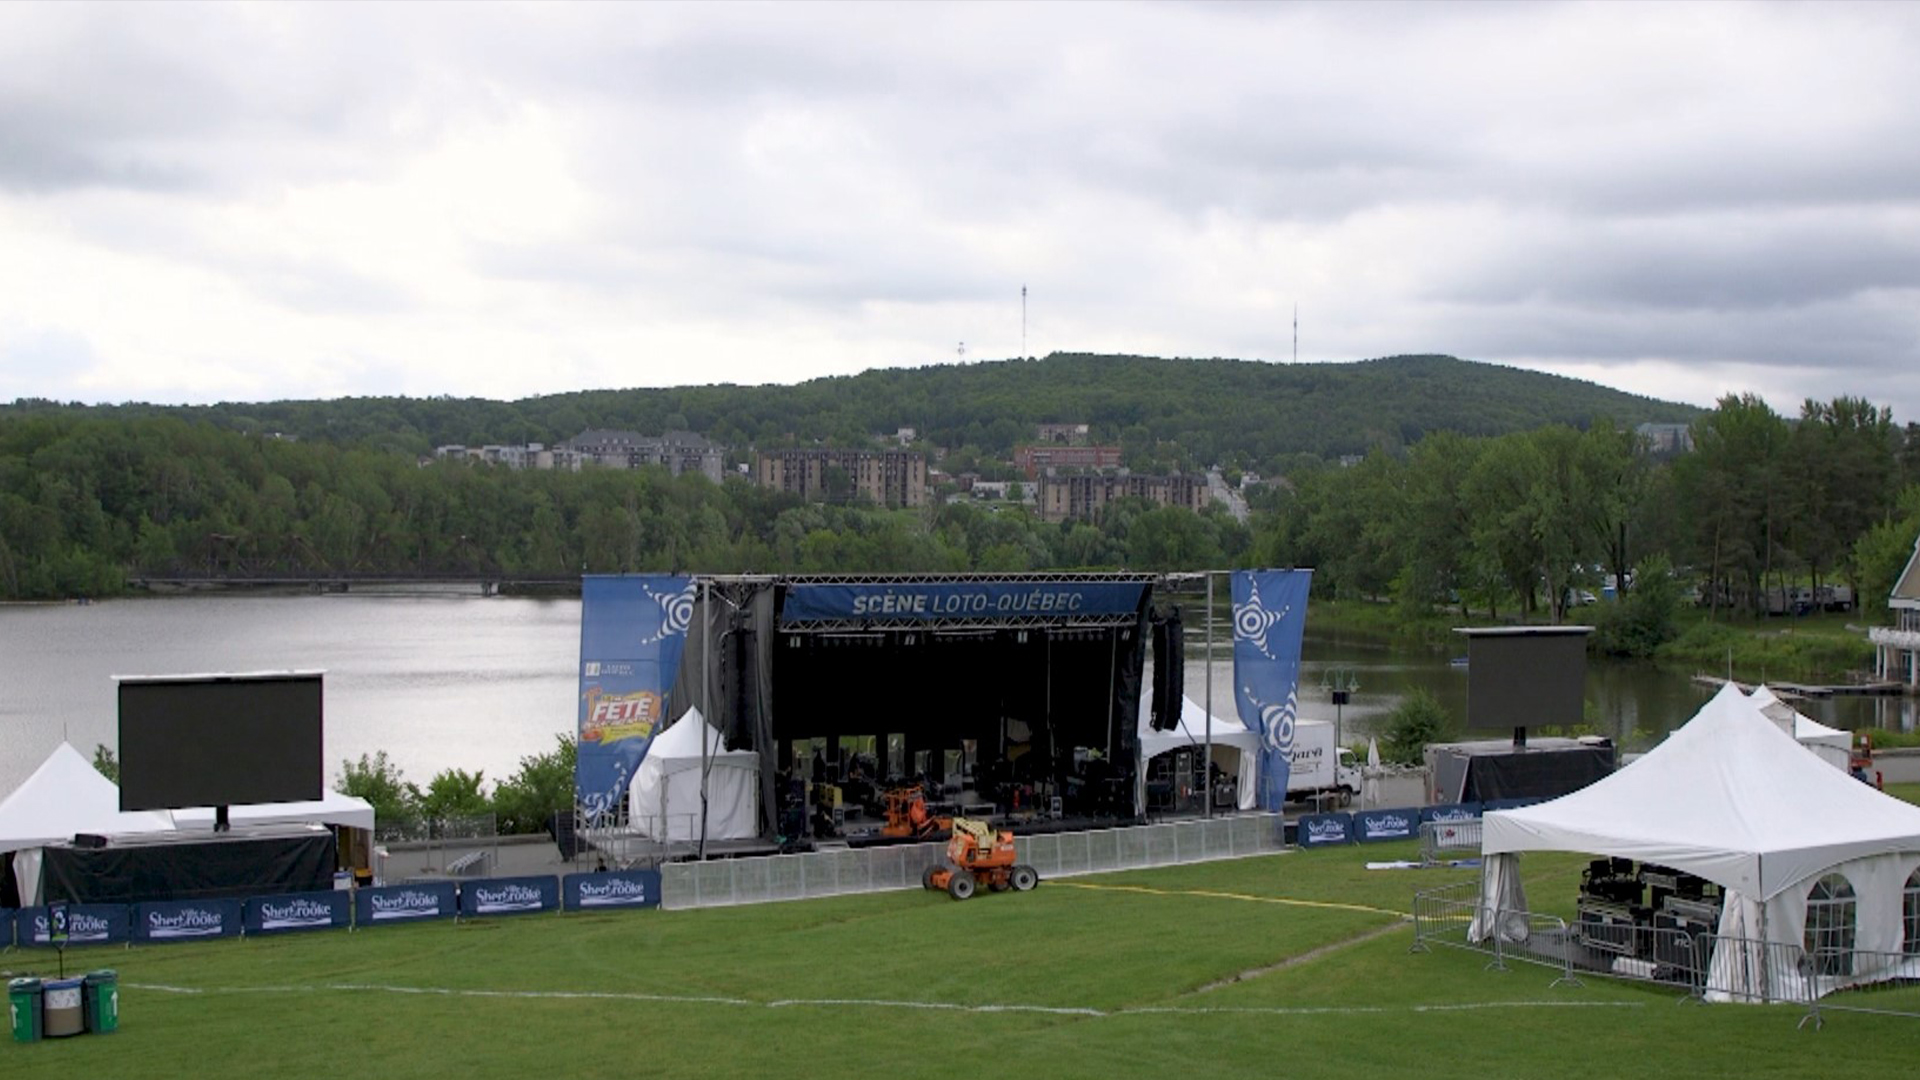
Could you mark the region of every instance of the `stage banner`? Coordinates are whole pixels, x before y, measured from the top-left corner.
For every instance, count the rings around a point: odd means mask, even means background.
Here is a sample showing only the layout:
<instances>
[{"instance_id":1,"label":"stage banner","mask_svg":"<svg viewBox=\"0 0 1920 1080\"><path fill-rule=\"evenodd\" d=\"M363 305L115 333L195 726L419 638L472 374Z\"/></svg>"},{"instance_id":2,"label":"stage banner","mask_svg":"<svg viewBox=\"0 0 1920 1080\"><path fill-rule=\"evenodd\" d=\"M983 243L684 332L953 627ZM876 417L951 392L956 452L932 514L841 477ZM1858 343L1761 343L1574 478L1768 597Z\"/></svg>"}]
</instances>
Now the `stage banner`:
<instances>
[{"instance_id":1,"label":"stage banner","mask_svg":"<svg viewBox=\"0 0 1920 1080\"><path fill-rule=\"evenodd\" d=\"M122 943L129 940L131 909L123 904L66 904L67 945ZM52 945L52 920L48 907L31 907L18 910L17 942L21 947Z\"/></svg>"},{"instance_id":2,"label":"stage banner","mask_svg":"<svg viewBox=\"0 0 1920 1080\"><path fill-rule=\"evenodd\" d=\"M1352 816L1355 841L1360 843L1412 839L1417 835L1420 813L1417 809L1399 809L1371 810L1355 812Z\"/></svg>"},{"instance_id":3,"label":"stage banner","mask_svg":"<svg viewBox=\"0 0 1920 1080\"><path fill-rule=\"evenodd\" d=\"M451 880L358 889L355 894L355 926L360 927L384 923L395 923L451 917L457 914L457 901L455 885Z\"/></svg>"},{"instance_id":4,"label":"stage banner","mask_svg":"<svg viewBox=\"0 0 1920 1080\"><path fill-rule=\"evenodd\" d=\"M135 904L132 926L133 941L143 943L167 943L236 936L242 932L241 903L233 898L183 901L148 901Z\"/></svg>"},{"instance_id":5,"label":"stage banner","mask_svg":"<svg viewBox=\"0 0 1920 1080\"><path fill-rule=\"evenodd\" d=\"M694 608L696 587L689 576L649 575L587 575L583 580L576 786L577 797L589 823L616 809L662 721L665 700L677 674Z\"/></svg>"},{"instance_id":6,"label":"stage banner","mask_svg":"<svg viewBox=\"0 0 1920 1080\"><path fill-rule=\"evenodd\" d=\"M1420 822L1438 822L1450 824L1476 820L1481 817L1482 807L1478 802L1437 805L1425 807L1420 812Z\"/></svg>"},{"instance_id":7,"label":"stage banner","mask_svg":"<svg viewBox=\"0 0 1920 1080\"><path fill-rule=\"evenodd\" d=\"M1304 848L1329 845L1348 844L1353 841L1353 824L1351 816L1344 812L1323 814L1303 815L1297 824L1297 844Z\"/></svg>"},{"instance_id":8,"label":"stage banner","mask_svg":"<svg viewBox=\"0 0 1920 1080\"><path fill-rule=\"evenodd\" d=\"M563 893L568 911L658 907L661 902L661 874L652 870L570 873L563 880Z\"/></svg>"},{"instance_id":9,"label":"stage banner","mask_svg":"<svg viewBox=\"0 0 1920 1080\"><path fill-rule=\"evenodd\" d=\"M468 917L533 913L558 910L560 902L559 880L555 875L484 879L462 882L459 890L461 914Z\"/></svg>"},{"instance_id":10,"label":"stage banner","mask_svg":"<svg viewBox=\"0 0 1920 1080\"><path fill-rule=\"evenodd\" d=\"M956 581L934 582L900 581L864 584L795 584L788 586L780 614L781 624L821 621L919 621L985 619L1020 616L1077 617L1129 615L1138 612L1146 583L1102 581Z\"/></svg>"},{"instance_id":11,"label":"stage banner","mask_svg":"<svg viewBox=\"0 0 1920 1080\"><path fill-rule=\"evenodd\" d=\"M1282 811L1288 790L1297 706L1297 687L1311 570L1237 571L1230 575L1234 637L1234 682L1239 718L1262 738L1259 805L1269 811Z\"/></svg>"},{"instance_id":12,"label":"stage banner","mask_svg":"<svg viewBox=\"0 0 1920 1080\"><path fill-rule=\"evenodd\" d=\"M243 904L242 923L246 935L266 934L347 927L351 925L352 895L348 890L326 890L248 898Z\"/></svg>"}]
</instances>

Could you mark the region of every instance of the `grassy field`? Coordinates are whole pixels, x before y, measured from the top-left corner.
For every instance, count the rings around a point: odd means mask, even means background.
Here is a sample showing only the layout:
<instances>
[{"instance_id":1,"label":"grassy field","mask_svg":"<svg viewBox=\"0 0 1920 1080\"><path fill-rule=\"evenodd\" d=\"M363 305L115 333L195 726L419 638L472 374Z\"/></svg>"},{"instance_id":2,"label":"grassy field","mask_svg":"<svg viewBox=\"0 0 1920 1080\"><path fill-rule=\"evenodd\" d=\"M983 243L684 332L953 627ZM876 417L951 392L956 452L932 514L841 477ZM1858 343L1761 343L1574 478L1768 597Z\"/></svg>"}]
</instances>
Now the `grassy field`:
<instances>
[{"instance_id":1,"label":"grassy field","mask_svg":"<svg viewBox=\"0 0 1920 1080\"><path fill-rule=\"evenodd\" d=\"M1366 870L1364 861L1413 857L1411 845L1371 845L1048 882L1031 894L985 895L963 904L920 891L704 911L542 916L184 945L76 950L68 971L114 966L121 974L122 1030L112 1035L0 1047L0 1075L12 1078L355 1076L386 1077L967 1077L976 1076L1441 1077L1804 1076L1827 1072L1838 1059L1866 1074L1903 1074L1920 1021L1844 1014L1817 1032L1796 1030L1797 1008L1683 1005L1671 992L1589 978L1584 988L1549 988L1552 972L1522 965L1507 973L1483 972L1484 957L1452 950L1410 956L1407 912L1414 890L1469 878L1475 870ZM1572 900L1582 859L1531 855L1523 862L1530 894ZM0 955L0 968L51 973L55 955L38 951Z\"/></svg>"}]
</instances>

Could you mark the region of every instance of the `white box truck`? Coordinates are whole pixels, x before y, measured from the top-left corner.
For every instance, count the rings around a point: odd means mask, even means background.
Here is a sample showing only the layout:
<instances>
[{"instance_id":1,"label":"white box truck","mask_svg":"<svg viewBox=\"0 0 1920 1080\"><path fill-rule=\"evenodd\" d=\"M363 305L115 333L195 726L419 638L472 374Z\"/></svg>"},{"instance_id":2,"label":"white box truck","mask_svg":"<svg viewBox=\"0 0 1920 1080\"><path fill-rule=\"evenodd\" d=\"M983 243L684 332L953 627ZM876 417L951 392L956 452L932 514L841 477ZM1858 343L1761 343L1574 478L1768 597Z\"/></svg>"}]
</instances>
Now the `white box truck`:
<instances>
[{"instance_id":1,"label":"white box truck","mask_svg":"<svg viewBox=\"0 0 1920 1080\"><path fill-rule=\"evenodd\" d=\"M1334 725L1326 721L1301 720L1296 722L1288 783L1288 801L1307 801L1330 796L1342 806L1348 805L1361 788L1362 775L1353 751L1345 747L1336 748Z\"/></svg>"}]
</instances>

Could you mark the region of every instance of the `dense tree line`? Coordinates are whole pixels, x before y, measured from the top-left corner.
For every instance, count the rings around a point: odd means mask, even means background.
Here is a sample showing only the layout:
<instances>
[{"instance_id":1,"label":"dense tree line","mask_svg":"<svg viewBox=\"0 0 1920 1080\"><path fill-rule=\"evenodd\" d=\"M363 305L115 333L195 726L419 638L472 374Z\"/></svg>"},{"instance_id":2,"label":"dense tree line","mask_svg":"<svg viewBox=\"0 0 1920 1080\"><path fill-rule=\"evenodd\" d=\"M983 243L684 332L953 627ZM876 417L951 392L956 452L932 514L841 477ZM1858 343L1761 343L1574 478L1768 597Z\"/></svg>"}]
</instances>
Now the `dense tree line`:
<instances>
[{"instance_id":1,"label":"dense tree line","mask_svg":"<svg viewBox=\"0 0 1920 1080\"><path fill-rule=\"evenodd\" d=\"M131 573L180 573L243 576L314 573L471 575L698 570L710 572L995 571L1124 566L1151 569L1230 564L1246 557L1250 532L1223 512L1160 508L1138 500L1118 500L1097 522L1045 523L1021 509L958 504L918 510L803 503L732 477L719 486L697 475L671 476L663 470L520 471L447 461L420 465L412 455L248 435L172 418L114 419L52 414L0 422L0 598L101 596L119 591Z\"/></svg>"},{"instance_id":2,"label":"dense tree line","mask_svg":"<svg viewBox=\"0 0 1920 1080\"><path fill-rule=\"evenodd\" d=\"M678 427L696 431L738 451L810 444L858 446L905 426L967 463L1003 461L1044 422L1087 422L1096 442L1121 445L1128 465L1141 472L1220 465L1278 476L1296 455L1323 457L1410 446L1434 431L1489 436L1559 423L1582 428L1601 418L1629 427L1643 421L1689 422L1700 410L1623 393L1578 380L1437 356L1394 357L1350 364L1275 364L1228 360L1058 354L1046 358L873 371L782 386L707 386L578 392L517 400L372 398L183 406L132 404L87 408L31 399L0 407L0 418L80 413L123 420L170 416L235 431L422 454L442 445L557 443L591 428L629 429L651 434Z\"/></svg>"},{"instance_id":3,"label":"dense tree line","mask_svg":"<svg viewBox=\"0 0 1920 1080\"><path fill-rule=\"evenodd\" d=\"M1771 590L1845 582L1865 602L1883 601L1920 528L1920 479L1910 435L1896 430L1888 413L1853 397L1806 403L1796 421L1783 418L1754 396L1729 396L1691 426L1695 450L1663 460L1647 454L1632 434L1603 421L1581 431L1560 424L1482 439L1437 432L1400 454L1375 452L1351 469L1325 465L1299 470L1273 498L1254 550L1257 562L1316 566L1321 593L1396 598L1415 609L1447 603L1465 615L1565 617L1568 602L1608 583L1626 597L1632 580L1652 568L1668 598L1672 567L1702 603L1720 610L1754 612Z\"/></svg>"},{"instance_id":4,"label":"dense tree line","mask_svg":"<svg viewBox=\"0 0 1920 1080\"><path fill-rule=\"evenodd\" d=\"M1901 492L1920 479L1919 441L1865 401L1808 402L1793 422L1749 396L1728 398L1693 424L1695 451L1664 460L1648 455L1630 430L1607 419L1480 435L1444 429L1405 443L1385 441L1350 469L1311 453L1294 454L1248 529L1214 508L1199 514L1121 499L1095 521L1047 524L1021 509L963 503L916 510L802 503L730 476L722 485L658 470L521 471L419 459L369 443L280 438L172 416L27 409L0 417L0 598L111 595L134 573L554 574L691 569L711 572L990 571L1124 567L1147 570L1259 564L1316 566L1320 593L1397 598L1417 608L1438 602L1492 617L1564 618L1567 600L1609 578L1625 594L1630 570L1653 556L1666 560L1715 607L1750 611L1769 587L1848 581L1868 603L1883 598L1920 528L1920 496Z\"/></svg>"}]
</instances>

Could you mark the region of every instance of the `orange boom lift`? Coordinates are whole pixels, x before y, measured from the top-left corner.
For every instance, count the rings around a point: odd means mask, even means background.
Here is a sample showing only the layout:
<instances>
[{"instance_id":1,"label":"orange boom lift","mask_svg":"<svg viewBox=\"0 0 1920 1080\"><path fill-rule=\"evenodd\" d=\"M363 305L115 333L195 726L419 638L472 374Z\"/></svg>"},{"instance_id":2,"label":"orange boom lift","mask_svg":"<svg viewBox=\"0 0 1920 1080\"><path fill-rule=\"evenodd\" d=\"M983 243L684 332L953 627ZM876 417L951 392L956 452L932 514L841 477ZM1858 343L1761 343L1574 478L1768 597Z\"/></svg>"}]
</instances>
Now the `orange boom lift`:
<instances>
[{"instance_id":1,"label":"orange boom lift","mask_svg":"<svg viewBox=\"0 0 1920 1080\"><path fill-rule=\"evenodd\" d=\"M932 890L944 890L955 900L968 899L982 886L996 892L1011 888L1017 891L1031 890L1039 881L1037 873L1030 865L1016 863L1013 832L993 830L988 822L958 816L952 820L952 834L947 846L947 862L927 868L923 875L923 887Z\"/></svg>"}]
</instances>

